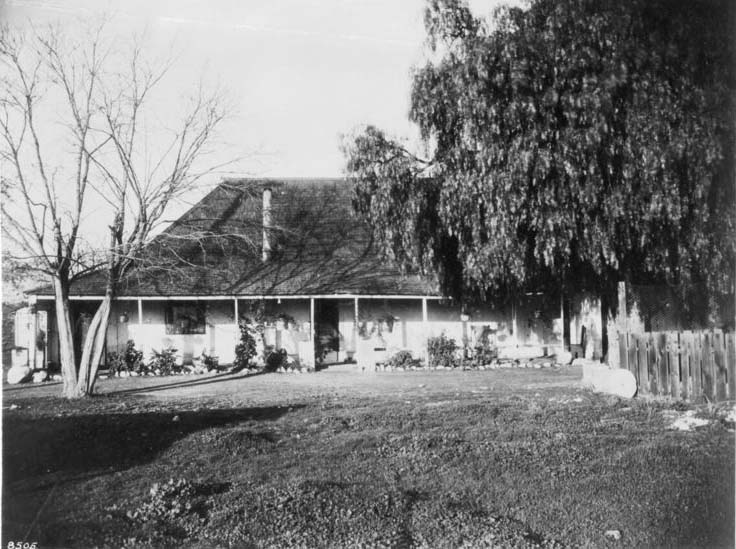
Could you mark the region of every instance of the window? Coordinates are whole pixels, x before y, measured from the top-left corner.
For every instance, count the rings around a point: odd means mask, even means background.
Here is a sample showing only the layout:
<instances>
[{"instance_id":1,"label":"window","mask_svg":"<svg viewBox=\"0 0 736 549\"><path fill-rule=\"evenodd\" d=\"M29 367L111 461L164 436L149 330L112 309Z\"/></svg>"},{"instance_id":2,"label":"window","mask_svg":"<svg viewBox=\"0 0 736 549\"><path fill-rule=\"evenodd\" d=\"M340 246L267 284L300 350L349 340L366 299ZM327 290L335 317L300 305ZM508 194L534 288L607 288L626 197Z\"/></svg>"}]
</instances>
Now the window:
<instances>
[{"instance_id":1,"label":"window","mask_svg":"<svg viewBox=\"0 0 736 549\"><path fill-rule=\"evenodd\" d=\"M165 316L166 334L205 334L205 311L202 304L195 302L181 302L174 304L169 304L166 308Z\"/></svg>"}]
</instances>

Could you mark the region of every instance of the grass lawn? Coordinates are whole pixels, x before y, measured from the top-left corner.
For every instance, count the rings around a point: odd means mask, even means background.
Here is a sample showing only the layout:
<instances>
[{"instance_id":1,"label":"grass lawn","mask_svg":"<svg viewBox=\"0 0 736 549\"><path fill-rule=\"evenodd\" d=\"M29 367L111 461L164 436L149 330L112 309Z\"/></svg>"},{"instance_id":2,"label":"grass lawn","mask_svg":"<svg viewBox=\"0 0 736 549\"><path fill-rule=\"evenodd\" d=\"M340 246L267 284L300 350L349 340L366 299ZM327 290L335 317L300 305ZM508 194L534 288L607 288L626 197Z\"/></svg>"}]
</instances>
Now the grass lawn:
<instances>
[{"instance_id":1,"label":"grass lawn","mask_svg":"<svg viewBox=\"0 0 736 549\"><path fill-rule=\"evenodd\" d=\"M3 508L2 548L10 541L38 542L39 547L544 547L637 547L670 546L732 547L734 542L734 432L713 407L698 411L713 422L689 432L667 429L673 413L686 407L653 400L625 401L589 393L579 387L580 369L566 368L558 370L511 370L468 372L353 373L328 370L316 374L101 380L101 396L71 403L58 398L59 386L6 388L3 397ZM619 541L604 536L609 529L621 532Z\"/></svg>"}]
</instances>

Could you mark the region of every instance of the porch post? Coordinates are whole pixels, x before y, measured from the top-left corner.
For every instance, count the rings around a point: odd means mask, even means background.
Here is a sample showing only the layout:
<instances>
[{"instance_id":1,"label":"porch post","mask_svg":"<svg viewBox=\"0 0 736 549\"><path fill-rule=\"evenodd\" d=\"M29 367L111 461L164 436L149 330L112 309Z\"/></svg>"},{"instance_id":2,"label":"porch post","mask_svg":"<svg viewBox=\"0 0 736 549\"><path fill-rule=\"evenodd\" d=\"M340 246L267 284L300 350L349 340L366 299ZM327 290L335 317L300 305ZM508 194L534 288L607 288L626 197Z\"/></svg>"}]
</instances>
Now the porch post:
<instances>
[{"instance_id":1,"label":"porch post","mask_svg":"<svg viewBox=\"0 0 736 549\"><path fill-rule=\"evenodd\" d=\"M357 350L358 344L358 330L359 314L359 310L358 297L354 297L354 317L353 340L354 357L357 362L358 348Z\"/></svg>"},{"instance_id":2,"label":"porch post","mask_svg":"<svg viewBox=\"0 0 736 549\"><path fill-rule=\"evenodd\" d=\"M426 365L429 366L428 344L427 344L429 335L428 314L428 306L427 299L425 296L422 300L422 323L424 335L424 356Z\"/></svg>"},{"instance_id":3,"label":"porch post","mask_svg":"<svg viewBox=\"0 0 736 549\"><path fill-rule=\"evenodd\" d=\"M512 301L512 327L514 339L516 347L520 346L519 345L519 341L517 321L517 313L516 298L514 297Z\"/></svg>"},{"instance_id":4,"label":"porch post","mask_svg":"<svg viewBox=\"0 0 736 549\"><path fill-rule=\"evenodd\" d=\"M314 298L310 298L310 335L312 343L312 350L315 362L315 368L316 366L316 340L315 336L316 332L315 323L315 302Z\"/></svg>"},{"instance_id":5,"label":"porch post","mask_svg":"<svg viewBox=\"0 0 736 549\"><path fill-rule=\"evenodd\" d=\"M234 300L234 316L235 324L239 326L239 309L238 300L236 297Z\"/></svg>"},{"instance_id":6,"label":"porch post","mask_svg":"<svg viewBox=\"0 0 736 549\"><path fill-rule=\"evenodd\" d=\"M138 311L138 324L141 328L143 324L143 318L142 299L139 298L137 301Z\"/></svg>"}]
</instances>

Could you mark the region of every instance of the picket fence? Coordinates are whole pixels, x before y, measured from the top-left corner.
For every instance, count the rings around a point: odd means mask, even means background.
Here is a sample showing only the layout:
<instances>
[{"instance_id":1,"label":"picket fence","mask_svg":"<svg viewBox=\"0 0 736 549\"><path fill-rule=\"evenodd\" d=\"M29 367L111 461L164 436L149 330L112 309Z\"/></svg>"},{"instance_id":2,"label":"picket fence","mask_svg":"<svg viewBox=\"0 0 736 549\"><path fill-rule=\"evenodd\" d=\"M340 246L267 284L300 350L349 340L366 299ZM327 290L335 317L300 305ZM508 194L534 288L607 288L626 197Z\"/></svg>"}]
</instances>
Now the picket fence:
<instances>
[{"instance_id":1,"label":"picket fence","mask_svg":"<svg viewBox=\"0 0 736 549\"><path fill-rule=\"evenodd\" d=\"M702 331L672 331L618 334L621 366L634 373L640 393L663 396L692 401L720 401L736 399L736 341L733 332L724 332L720 330Z\"/></svg>"}]
</instances>

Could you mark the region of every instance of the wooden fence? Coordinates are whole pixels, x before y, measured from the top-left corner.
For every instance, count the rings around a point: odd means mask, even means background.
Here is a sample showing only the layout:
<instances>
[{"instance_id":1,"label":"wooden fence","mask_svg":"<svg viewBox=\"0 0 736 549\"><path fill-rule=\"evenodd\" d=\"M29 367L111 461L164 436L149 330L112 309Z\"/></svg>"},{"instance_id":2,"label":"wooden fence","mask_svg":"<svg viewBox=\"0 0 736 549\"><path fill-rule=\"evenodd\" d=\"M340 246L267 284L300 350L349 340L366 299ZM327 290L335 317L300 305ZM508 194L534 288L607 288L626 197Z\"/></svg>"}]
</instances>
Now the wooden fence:
<instances>
[{"instance_id":1,"label":"wooden fence","mask_svg":"<svg viewBox=\"0 0 736 549\"><path fill-rule=\"evenodd\" d=\"M692 401L722 401L736 398L736 342L733 331L725 333L720 330L703 331L673 331L619 334L619 344L621 367L630 370L636 377L639 393L665 396Z\"/></svg>"}]
</instances>

